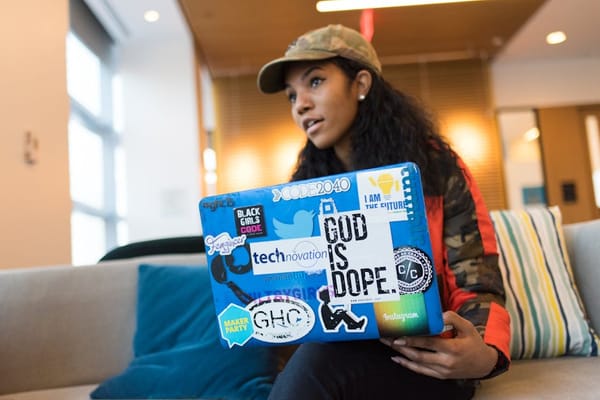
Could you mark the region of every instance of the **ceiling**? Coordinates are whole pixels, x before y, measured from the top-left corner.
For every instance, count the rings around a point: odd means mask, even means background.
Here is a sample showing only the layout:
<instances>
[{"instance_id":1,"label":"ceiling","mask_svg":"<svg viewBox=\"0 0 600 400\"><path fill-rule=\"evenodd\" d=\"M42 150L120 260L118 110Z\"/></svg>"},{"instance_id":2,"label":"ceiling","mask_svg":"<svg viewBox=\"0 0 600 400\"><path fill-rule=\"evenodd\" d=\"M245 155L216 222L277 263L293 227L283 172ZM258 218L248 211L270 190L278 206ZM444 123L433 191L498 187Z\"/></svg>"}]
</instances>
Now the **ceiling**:
<instances>
[{"instance_id":1,"label":"ceiling","mask_svg":"<svg viewBox=\"0 0 600 400\"><path fill-rule=\"evenodd\" d=\"M487 0L462 3L376 9L374 13L374 34L372 42L378 53L383 65L443 59L457 59L493 56L545 0ZM361 10L330 13L320 13L316 11L315 0L246 0L234 2L230 1L213 1L179 0L199 47L214 76L244 73L254 73L268 60L281 56L288 45L301 33L332 23L339 23L360 30Z\"/></svg>"},{"instance_id":2,"label":"ceiling","mask_svg":"<svg viewBox=\"0 0 600 400\"><path fill-rule=\"evenodd\" d=\"M597 19L600 14L600 0L483 0L466 3L379 9L374 10L374 32L373 43L384 65L470 58L493 58L506 61L574 57L600 57L600 31L597 27ZM340 23L359 30L361 11L351 11L332 13L318 13L315 8L316 0L130 0L85 0L111 33L118 41L153 40L167 36L192 34L205 63L213 76L221 76L256 73L265 62L282 55L288 44L301 33L331 23ZM568 39L565 43L554 46L545 45L544 38L548 32L561 29L567 33ZM144 23L142 16L144 11L151 8L161 12L161 19L153 24Z\"/></svg>"},{"instance_id":3,"label":"ceiling","mask_svg":"<svg viewBox=\"0 0 600 400\"><path fill-rule=\"evenodd\" d=\"M531 17L501 52L499 59L508 61L521 60L581 58L600 57L600 30L597 25L600 17L600 0L547 0L545 4ZM551 46L545 44L545 35L554 30L560 30L565 31L568 37L567 41L559 45Z\"/></svg>"}]
</instances>

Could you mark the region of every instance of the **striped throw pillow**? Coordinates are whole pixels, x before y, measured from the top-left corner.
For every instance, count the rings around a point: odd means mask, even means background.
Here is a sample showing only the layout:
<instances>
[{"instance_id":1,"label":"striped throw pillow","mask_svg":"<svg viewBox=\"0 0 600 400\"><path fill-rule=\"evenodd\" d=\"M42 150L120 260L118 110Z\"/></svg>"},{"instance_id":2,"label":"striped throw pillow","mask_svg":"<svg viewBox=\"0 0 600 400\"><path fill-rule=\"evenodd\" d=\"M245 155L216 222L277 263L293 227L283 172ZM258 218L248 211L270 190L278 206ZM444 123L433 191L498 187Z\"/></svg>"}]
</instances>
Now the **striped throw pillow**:
<instances>
[{"instance_id":1,"label":"striped throw pillow","mask_svg":"<svg viewBox=\"0 0 600 400\"><path fill-rule=\"evenodd\" d=\"M490 213L494 225L500 253L499 263L506 291L506 307L511 317L511 358L516 359L546 358L567 355L597 356L600 340L586 320L586 314L574 280L563 235L561 214L558 207L537 207L524 210L508 210L494 211Z\"/></svg>"}]
</instances>

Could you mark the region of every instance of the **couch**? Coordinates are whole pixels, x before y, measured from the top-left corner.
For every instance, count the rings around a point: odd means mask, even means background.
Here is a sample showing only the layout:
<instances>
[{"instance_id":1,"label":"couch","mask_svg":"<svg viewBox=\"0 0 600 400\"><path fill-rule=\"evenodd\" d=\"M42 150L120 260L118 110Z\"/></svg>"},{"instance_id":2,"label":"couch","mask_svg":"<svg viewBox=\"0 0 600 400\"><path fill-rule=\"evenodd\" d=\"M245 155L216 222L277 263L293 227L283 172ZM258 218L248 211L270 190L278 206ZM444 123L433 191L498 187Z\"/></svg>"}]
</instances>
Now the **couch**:
<instances>
[{"instance_id":1,"label":"couch","mask_svg":"<svg viewBox=\"0 0 600 400\"><path fill-rule=\"evenodd\" d=\"M99 383L121 373L134 358L132 346L136 332L136 316L138 281L138 266L143 263L185 266L196 266L205 263L205 255L199 253L158 255L106 261L92 265L76 267L62 266L0 270L0 400L86 399ZM598 399L600 394L600 357L564 356L514 360L510 371L494 379L482 381L476 395L478 399ZM564 225L564 237L572 265L575 280L590 323L596 330L600 330L600 248L600 220ZM214 365L218 365L219 360L211 360Z\"/></svg>"}]
</instances>

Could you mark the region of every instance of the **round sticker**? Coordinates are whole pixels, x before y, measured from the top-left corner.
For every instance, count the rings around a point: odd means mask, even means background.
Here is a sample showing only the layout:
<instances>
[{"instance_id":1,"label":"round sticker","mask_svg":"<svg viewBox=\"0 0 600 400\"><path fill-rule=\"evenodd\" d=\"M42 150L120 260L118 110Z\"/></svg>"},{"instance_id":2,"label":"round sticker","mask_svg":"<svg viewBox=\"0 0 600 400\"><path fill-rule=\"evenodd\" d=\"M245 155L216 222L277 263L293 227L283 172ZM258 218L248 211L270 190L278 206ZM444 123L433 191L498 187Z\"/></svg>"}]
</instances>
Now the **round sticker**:
<instances>
[{"instance_id":1,"label":"round sticker","mask_svg":"<svg viewBox=\"0 0 600 400\"><path fill-rule=\"evenodd\" d=\"M428 255L418 248L412 247L402 247L394 249L394 258L398 281L398 285L400 294L407 294L418 293L426 291L432 283L433 271L432 263Z\"/></svg>"}]
</instances>

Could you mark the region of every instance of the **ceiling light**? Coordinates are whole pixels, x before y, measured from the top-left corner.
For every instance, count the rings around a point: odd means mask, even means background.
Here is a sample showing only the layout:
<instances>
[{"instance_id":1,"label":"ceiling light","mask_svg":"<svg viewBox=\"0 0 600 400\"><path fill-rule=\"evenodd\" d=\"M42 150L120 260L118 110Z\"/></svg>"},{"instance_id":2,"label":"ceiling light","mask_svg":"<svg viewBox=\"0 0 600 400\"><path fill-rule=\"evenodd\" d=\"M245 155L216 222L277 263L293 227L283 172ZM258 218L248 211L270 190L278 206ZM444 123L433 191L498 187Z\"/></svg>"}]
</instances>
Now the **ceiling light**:
<instances>
[{"instance_id":1,"label":"ceiling light","mask_svg":"<svg viewBox=\"0 0 600 400\"><path fill-rule=\"evenodd\" d=\"M536 127L532 127L524 133L524 138L527 142L531 142L537 139L538 138L540 134L538 128Z\"/></svg>"},{"instance_id":2,"label":"ceiling light","mask_svg":"<svg viewBox=\"0 0 600 400\"><path fill-rule=\"evenodd\" d=\"M426 5L450 3L481 1L483 0L323 0L317 2L316 9L320 12L327 12L353 10L368 9L391 7Z\"/></svg>"},{"instance_id":3,"label":"ceiling light","mask_svg":"<svg viewBox=\"0 0 600 400\"><path fill-rule=\"evenodd\" d=\"M216 153L214 149L210 148L206 148L203 152L203 165L205 170L210 171L216 171L217 164Z\"/></svg>"},{"instance_id":4,"label":"ceiling light","mask_svg":"<svg viewBox=\"0 0 600 400\"><path fill-rule=\"evenodd\" d=\"M155 10L148 10L144 13L144 17L145 21L150 22L150 23L155 22L159 20L160 16L159 12Z\"/></svg>"},{"instance_id":5,"label":"ceiling light","mask_svg":"<svg viewBox=\"0 0 600 400\"><path fill-rule=\"evenodd\" d=\"M559 44L567 40L565 39L567 38L565 33L561 31L550 32L546 37L546 42L551 45L555 44Z\"/></svg>"}]
</instances>

